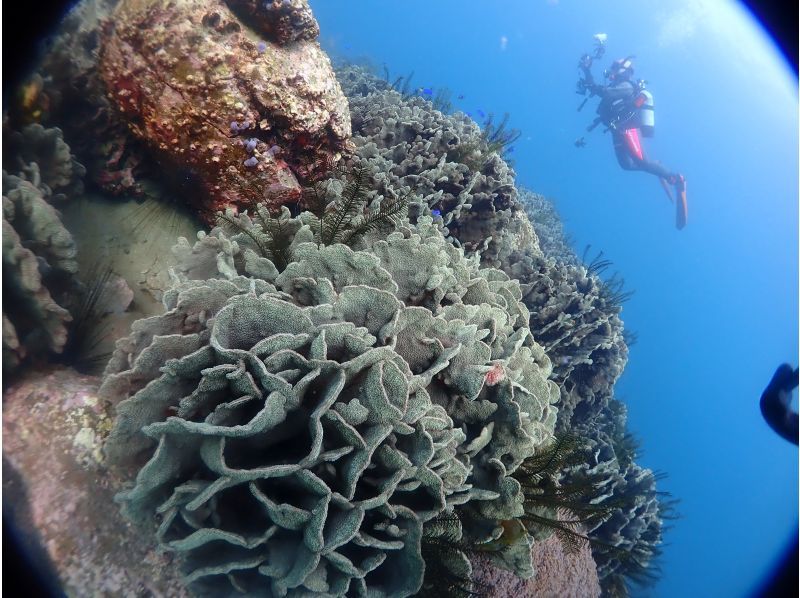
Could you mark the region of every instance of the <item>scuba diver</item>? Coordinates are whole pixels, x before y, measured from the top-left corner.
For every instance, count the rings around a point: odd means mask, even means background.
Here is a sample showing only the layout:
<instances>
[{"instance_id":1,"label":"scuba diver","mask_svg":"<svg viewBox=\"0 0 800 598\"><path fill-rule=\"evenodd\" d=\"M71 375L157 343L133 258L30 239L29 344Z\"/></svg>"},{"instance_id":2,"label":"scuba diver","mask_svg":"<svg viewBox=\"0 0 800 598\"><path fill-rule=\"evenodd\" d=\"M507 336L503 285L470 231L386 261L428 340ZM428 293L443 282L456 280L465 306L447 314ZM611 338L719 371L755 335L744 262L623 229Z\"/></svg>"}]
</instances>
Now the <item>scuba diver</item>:
<instances>
[{"instance_id":1,"label":"scuba diver","mask_svg":"<svg viewBox=\"0 0 800 598\"><path fill-rule=\"evenodd\" d=\"M788 364L782 364L777 369L767 387L763 392L760 401L760 408L764 419L773 430L784 439L798 445L798 413L793 411L790 406L792 397L791 393L798 385L798 369L794 369Z\"/></svg>"},{"instance_id":2,"label":"scuba diver","mask_svg":"<svg viewBox=\"0 0 800 598\"><path fill-rule=\"evenodd\" d=\"M657 176L670 200L676 203L676 228L683 229L687 222L686 179L682 174L670 171L659 163L646 158L640 137L653 137L654 131L653 95L645 89L645 80L632 81L633 69L632 56L616 60L605 73L607 85L597 84L591 72L592 60L602 58L605 52L606 34L596 34L594 38L596 44L594 53L581 56L579 64L583 76L578 82L577 94L588 95L578 108L579 112L591 97L597 96L601 99L597 109L597 117L586 131L591 131L602 122L606 127L605 131L611 131L614 150L619 164L624 170L640 170ZM671 186L675 191L675 199L670 191Z\"/></svg>"}]
</instances>

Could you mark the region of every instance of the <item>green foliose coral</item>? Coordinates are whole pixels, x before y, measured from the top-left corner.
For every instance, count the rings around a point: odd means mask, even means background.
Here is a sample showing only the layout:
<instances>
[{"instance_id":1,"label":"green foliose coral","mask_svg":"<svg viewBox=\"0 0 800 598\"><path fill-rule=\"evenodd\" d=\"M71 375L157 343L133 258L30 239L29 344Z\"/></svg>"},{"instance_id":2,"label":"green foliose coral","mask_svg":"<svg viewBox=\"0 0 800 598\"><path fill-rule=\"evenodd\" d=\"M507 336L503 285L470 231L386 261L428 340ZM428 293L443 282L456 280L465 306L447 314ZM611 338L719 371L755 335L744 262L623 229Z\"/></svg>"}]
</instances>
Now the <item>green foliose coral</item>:
<instances>
[{"instance_id":1,"label":"green foliose coral","mask_svg":"<svg viewBox=\"0 0 800 598\"><path fill-rule=\"evenodd\" d=\"M420 590L424 568L420 544L425 522L468 502L474 526L493 532L497 522L522 514L520 485L510 474L552 436L558 388L550 381L551 363L532 337L518 284L497 270L483 269L447 242L429 217L412 227L407 222L389 236L364 238L360 250L314 243L307 215L292 220L284 213L285 231L292 231L288 264L283 270L257 252L258 224L242 216L245 231L229 235L219 226L192 245L184 240L174 249L179 260L174 287L164 295L166 314L136 322L129 337L120 341L105 374L102 395L118 405L118 420L106 448L113 460L146 459L134 487L118 496L128 514L139 521L161 516L157 535L163 547L183 555L189 584L200 594L236 593L407 596ZM527 575L533 573L528 559L515 567Z\"/></svg>"},{"instance_id":2,"label":"green foliose coral","mask_svg":"<svg viewBox=\"0 0 800 598\"><path fill-rule=\"evenodd\" d=\"M76 288L77 250L74 239L61 222L60 212L52 205L82 192L81 178L85 171L74 159L58 128L45 129L40 125L30 125L19 131L13 131L4 126L2 183L3 189L3 285L6 295L3 305L3 371L9 375L28 358L40 359L63 351L67 341L68 325L72 318L66 306Z\"/></svg>"}]
</instances>

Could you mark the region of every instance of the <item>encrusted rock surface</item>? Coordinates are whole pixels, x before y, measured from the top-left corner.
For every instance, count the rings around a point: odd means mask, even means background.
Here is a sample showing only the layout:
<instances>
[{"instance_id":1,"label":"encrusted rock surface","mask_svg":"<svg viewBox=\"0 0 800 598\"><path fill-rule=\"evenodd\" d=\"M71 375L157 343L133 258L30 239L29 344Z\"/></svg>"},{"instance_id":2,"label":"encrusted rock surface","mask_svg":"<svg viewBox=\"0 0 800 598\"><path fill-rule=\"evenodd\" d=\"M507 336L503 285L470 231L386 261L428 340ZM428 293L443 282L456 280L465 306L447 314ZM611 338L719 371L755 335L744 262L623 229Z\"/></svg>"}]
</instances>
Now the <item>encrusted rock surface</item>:
<instances>
[{"instance_id":1,"label":"encrusted rock surface","mask_svg":"<svg viewBox=\"0 0 800 598\"><path fill-rule=\"evenodd\" d=\"M30 549L42 557L38 565L51 568L58 577L57 584L67 596L125 597L160 596L178 597L188 596L168 555L158 554L150 538L133 529L123 517L113 497L130 473L123 470L109 470L102 464L101 443L111 424L104 406L97 397L98 380L66 369L33 372L5 391L3 398L3 478L4 510L24 536Z\"/></svg>"},{"instance_id":2,"label":"encrusted rock surface","mask_svg":"<svg viewBox=\"0 0 800 598\"><path fill-rule=\"evenodd\" d=\"M536 574L534 578L525 580L515 576L508 571L495 566L485 557L479 556L471 558L475 580L489 586L491 596L501 597L572 598L598 598L601 593L596 567L589 546L584 544L576 554L566 554L560 540L554 535L547 539L535 543L532 550L533 561Z\"/></svg>"},{"instance_id":3,"label":"encrusted rock surface","mask_svg":"<svg viewBox=\"0 0 800 598\"><path fill-rule=\"evenodd\" d=\"M348 146L350 123L348 104L335 77L327 55L319 48L317 25L305 0L264 3L253 0L214 1L198 0L149 0L145 1L123 0L103 27L99 67L111 101L124 116L134 136L143 141L155 156L197 187L199 207L204 214L226 207L245 207L259 200L274 204L300 199L299 179L315 179L327 172Z\"/></svg>"},{"instance_id":4,"label":"encrusted rock surface","mask_svg":"<svg viewBox=\"0 0 800 598\"><path fill-rule=\"evenodd\" d=\"M83 0L73 6L62 22L56 35L38 70L24 86L24 100L9 107L12 120L26 122L32 119L47 125L56 124L63 129L72 149L87 169L87 179L110 195L142 195L145 191L139 180L151 165L147 159L145 149L130 133L126 124L105 96L105 88L98 69L98 49L100 37L100 23L109 18L120 0Z\"/></svg>"}]
</instances>

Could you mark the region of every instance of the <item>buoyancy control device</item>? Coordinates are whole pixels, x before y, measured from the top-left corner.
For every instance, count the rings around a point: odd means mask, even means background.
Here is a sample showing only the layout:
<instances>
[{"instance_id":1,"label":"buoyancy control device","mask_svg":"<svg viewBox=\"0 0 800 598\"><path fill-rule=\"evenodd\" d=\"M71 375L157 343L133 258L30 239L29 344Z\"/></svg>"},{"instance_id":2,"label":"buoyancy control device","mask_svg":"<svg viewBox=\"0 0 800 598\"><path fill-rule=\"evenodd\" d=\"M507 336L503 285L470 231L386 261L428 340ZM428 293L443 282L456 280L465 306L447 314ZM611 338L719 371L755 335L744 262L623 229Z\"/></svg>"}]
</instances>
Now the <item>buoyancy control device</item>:
<instances>
[{"instance_id":1,"label":"buoyancy control device","mask_svg":"<svg viewBox=\"0 0 800 598\"><path fill-rule=\"evenodd\" d=\"M630 97L614 100L610 105L605 105L602 101L597 110L598 116L586 130L592 131L601 122L606 123L606 130L624 130L634 128L640 129L644 137L653 137L655 128L654 107L654 101L652 93L645 89L645 80L640 80L632 85L636 86L633 93Z\"/></svg>"}]
</instances>

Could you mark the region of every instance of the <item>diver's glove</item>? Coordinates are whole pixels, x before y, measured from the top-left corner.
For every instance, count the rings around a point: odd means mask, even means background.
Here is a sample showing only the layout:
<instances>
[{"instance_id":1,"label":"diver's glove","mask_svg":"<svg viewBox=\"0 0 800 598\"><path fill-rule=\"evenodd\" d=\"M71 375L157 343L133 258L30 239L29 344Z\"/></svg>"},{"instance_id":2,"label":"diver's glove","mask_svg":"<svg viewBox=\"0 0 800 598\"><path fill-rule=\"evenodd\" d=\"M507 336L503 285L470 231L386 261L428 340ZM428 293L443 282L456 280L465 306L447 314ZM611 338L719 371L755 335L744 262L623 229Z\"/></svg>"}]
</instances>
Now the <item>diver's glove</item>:
<instances>
[{"instance_id":1,"label":"diver's glove","mask_svg":"<svg viewBox=\"0 0 800 598\"><path fill-rule=\"evenodd\" d=\"M777 369L767 387L762 394L760 402L761 411L764 418L773 430L786 440L798 445L798 414L791 411L790 407L792 390L798 386L798 370L793 368L788 364L782 364Z\"/></svg>"}]
</instances>

